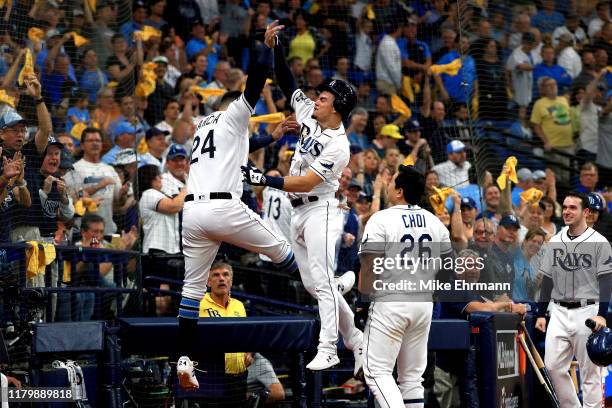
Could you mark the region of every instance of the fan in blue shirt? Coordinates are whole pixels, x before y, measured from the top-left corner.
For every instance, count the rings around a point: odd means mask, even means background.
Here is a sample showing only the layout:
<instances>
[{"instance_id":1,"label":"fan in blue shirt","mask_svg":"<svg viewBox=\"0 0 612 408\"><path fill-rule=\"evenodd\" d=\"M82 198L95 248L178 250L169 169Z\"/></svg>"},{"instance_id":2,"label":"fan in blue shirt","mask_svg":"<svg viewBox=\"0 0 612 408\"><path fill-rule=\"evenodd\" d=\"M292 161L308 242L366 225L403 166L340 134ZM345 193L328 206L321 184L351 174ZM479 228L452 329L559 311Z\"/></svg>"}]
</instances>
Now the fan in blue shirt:
<instances>
[{"instance_id":1,"label":"fan in blue shirt","mask_svg":"<svg viewBox=\"0 0 612 408\"><path fill-rule=\"evenodd\" d=\"M571 77L564 68L554 63L555 54L552 46L548 45L544 45L541 50L542 62L534 66L533 75L534 84L533 89L533 99L539 98L540 95L538 83L539 79L543 77L549 77L555 79L559 88L559 94L562 94L566 90L570 88L572 84L572 79Z\"/></svg>"}]
</instances>

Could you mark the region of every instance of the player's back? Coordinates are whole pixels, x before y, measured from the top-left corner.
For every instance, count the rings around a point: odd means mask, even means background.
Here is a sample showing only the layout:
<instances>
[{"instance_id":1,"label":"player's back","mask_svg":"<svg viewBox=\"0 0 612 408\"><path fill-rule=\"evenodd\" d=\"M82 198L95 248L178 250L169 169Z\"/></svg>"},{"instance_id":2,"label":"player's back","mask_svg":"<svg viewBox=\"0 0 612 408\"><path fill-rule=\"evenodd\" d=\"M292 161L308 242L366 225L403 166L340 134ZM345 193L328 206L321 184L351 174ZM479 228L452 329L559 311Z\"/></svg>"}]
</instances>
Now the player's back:
<instances>
[{"instance_id":1,"label":"player's back","mask_svg":"<svg viewBox=\"0 0 612 408\"><path fill-rule=\"evenodd\" d=\"M363 252L384 253L384 263L380 264L378 276L385 282L402 282L407 281L414 282L415 286L406 291L399 289L400 294L410 296L415 293L433 292L420 283L433 280L445 261L443 257L452 251L448 230L436 216L430 212L417 206L405 205L399 205L375 213L370 219L365 227L361 250ZM376 296L385 296L398 291L379 291Z\"/></svg>"},{"instance_id":2,"label":"player's back","mask_svg":"<svg viewBox=\"0 0 612 408\"><path fill-rule=\"evenodd\" d=\"M216 112L202 119L197 126L194 138L190 163L190 174L187 185L188 192L195 195L212 192L230 192L234 194L234 198L238 198L242 195L243 187L242 176L240 167L246 164L248 159L248 121L252 113L252 110L242 95L230 104L227 110Z\"/></svg>"}]
</instances>

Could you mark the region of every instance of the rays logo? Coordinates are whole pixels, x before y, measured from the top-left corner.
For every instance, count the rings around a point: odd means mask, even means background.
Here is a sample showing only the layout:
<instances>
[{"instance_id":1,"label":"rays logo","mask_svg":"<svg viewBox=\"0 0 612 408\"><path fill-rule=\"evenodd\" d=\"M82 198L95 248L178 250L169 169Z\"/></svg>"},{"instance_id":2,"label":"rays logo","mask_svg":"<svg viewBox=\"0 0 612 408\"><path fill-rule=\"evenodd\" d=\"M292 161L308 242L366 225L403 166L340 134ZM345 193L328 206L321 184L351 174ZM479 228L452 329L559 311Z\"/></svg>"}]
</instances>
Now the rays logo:
<instances>
[{"instance_id":1,"label":"rays logo","mask_svg":"<svg viewBox=\"0 0 612 408\"><path fill-rule=\"evenodd\" d=\"M321 153L323 146L312 137L306 137L301 143L299 149L300 153L303 155L310 153L314 157L318 157Z\"/></svg>"},{"instance_id":2,"label":"rays logo","mask_svg":"<svg viewBox=\"0 0 612 408\"><path fill-rule=\"evenodd\" d=\"M565 253L564 249L557 248L553 250L553 266L557 266L568 272L573 272L585 268L589 268L593 265L592 254L577 253Z\"/></svg>"}]
</instances>

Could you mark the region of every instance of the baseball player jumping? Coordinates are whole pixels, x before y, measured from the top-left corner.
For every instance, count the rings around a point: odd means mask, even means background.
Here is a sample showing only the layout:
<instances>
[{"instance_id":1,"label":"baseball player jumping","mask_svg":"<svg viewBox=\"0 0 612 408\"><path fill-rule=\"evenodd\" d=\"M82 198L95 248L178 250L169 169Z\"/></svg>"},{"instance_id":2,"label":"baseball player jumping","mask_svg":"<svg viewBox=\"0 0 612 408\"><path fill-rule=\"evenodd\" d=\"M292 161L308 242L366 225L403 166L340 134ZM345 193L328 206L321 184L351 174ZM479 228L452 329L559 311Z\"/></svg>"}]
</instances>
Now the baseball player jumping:
<instances>
[{"instance_id":1,"label":"baseball player jumping","mask_svg":"<svg viewBox=\"0 0 612 408\"><path fill-rule=\"evenodd\" d=\"M181 352L192 353L197 343L197 324L200 301L205 293L209 271L222 240L253 252L263 253L282 268L292 273L298 269L289 243L275 233L253 212L239 200L244 189L239 167L247 163L249 147L249 119L259 98L272 63L272 49L276 34L284 27L275 22L267 27L264 41L266 45L255 63L251 64L244 93L228 92L222 97L218 111L202 119L196 129L190 162L190 176L187 183L188 193L185 199L182 228L185 265L185 275L179 312L179 336ZM181 388L198 388L198 382L195 375L193 362L184 355L177 363L177 372Z\"/></svg>"},{"instance_id":2,"label":"baseball player jumping","mask_svg":"<svg viewBox=\"0 0 612 408\"><path fill-rule=\"evenodd\" d=\"M360 249L361 268L359 283L359 291L370 298L369 316L365 327L363 345L364 361L363 370L366 382L381 407L388 408L406 407L415 408L424 406L424 389L422 385L422 376L427 366L427 346L433 310L433 289L420 283L433 282L440 266L434 262L430 265L412 263L415 258L444 260L452 251L448 230L435 215L419 207L424 191L424 177L412 167L401 166L387 188L387 196L392 206L372 215L365 227ZM375 265L384 265L376 261L394 260L396 256L407 257L404 264L376 271ZM390 283L396 283L411 281L399 291L397 286L383 286ZM397 360L397 367L397 383L392 374Z\"/></svg>"},{"instance_id":3,"label":"baseball player jumping","mask_svg":"<svg viewBox=\"0 0 612 408\"><path fill-rule=\"evenodd\" d=\"M566 226L557 234L552 237L545 251L540 270L543 275L536 328L546 333L545 348L545 365L549 371L562 408L579 407L580 403L576 394L568 371L574 355L577 359L579 367L584 407L602 407L602 378L600 368L589 359L586 348L587 341L591 332L585 325L585 320L591 318L596 324L595 331L605 327L612 286L612 250L608 241L599 233L587 226L588 198L584 193L570 192L563 201L563 219ZM548 306L550 313L548 328L544 316Z\"/></svg>"},{"instance_id":4,"label":"baseball player jumping","mask_svg":"<svg viewBox=\"0 0 612 408\"><path fill-rule=\"evenodd\" d=\"M278 44L275 48L275 71L278 83L286 97L290 99L297 121L301 126L298 144L290 167L290 175L285 177L264 176L257 168L250 166L243 167L244 180L253 185L267 186L292 193L290 197L294 211L291 221L291 242L299 268L302 281L306 289L318 302L321 326L317 356L306 366L311 370L324 370L339 363L336 347L339 331L347 348L353 351L355 358L355 374L361 369L361 346L363 333L355 327L353 314L345 299L341 296L334 281L336 242L343 229L343 214L335 195L339 185L338 180L350 157L349 144L342 121L348 117L356 102L356 96L351 86L340 79L325 83L318 88L319 95L317 101L313 102L299 89L287 63L282 46Z\"/></svg>"}]
</instances>

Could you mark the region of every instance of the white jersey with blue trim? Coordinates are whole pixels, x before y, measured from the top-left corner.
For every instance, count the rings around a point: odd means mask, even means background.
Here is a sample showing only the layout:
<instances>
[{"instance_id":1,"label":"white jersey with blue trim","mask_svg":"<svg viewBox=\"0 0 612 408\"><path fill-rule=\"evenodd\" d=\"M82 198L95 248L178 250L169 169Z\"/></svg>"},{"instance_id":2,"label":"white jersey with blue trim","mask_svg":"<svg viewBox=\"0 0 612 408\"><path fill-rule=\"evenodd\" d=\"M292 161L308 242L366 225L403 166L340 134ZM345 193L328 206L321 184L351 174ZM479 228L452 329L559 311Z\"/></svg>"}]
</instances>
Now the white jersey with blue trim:
<instances>
[{"instance_id":1,"label":"white jersey with blue trim","mask_svg":"<svg viewBox=\"0 0 612 408\"><path fill-rule=\"evenodd\" d=\"M553 236L545 246L543 259L539 271L553 280L553 289L550 298L561 301L599 300L599 277L608 273L612 273L612 247L605 237L590 227L578 237L570 237L567 225L560 232Z\"/></svg>"},{"instance_id":2,"label":"white jersey with blue trim","mask_svg":"<svg viewBox=\"0 0 612 408\"><path fill-rule=\"evenodd\" d=\"M236 197L241 197L243 190L243 179L241 167L247 164L249 148L249 136L248 125L253 109L248 103L243 94L229 105L227 110L217 112L205 117L198 123L193 142L190 163L190 175L187 182L188 192L195 195L212 192L230 192Z\"/></svg>"},{"instance_id":3,"label":"white jersey with blue trim","mask_svg":"<svg viewBox=\"0 0 612 408\"><path fill-rule=\"evenodd\" d=\"M342 122L336 129L321 129L317 120L312 117L314 110L314 102L307 97L301 90L297 89L291 97L291 105L295 111L297 122L301 125L298 143L291 163L290 176L303 176L310 170L317 174L322 180L312 191L305 193L295 193L296 196L323 195L337 192L339 185L339 179L344 168L348 165L350 158L350 151L348 139Z\"/></svg>"}]
</instances>

